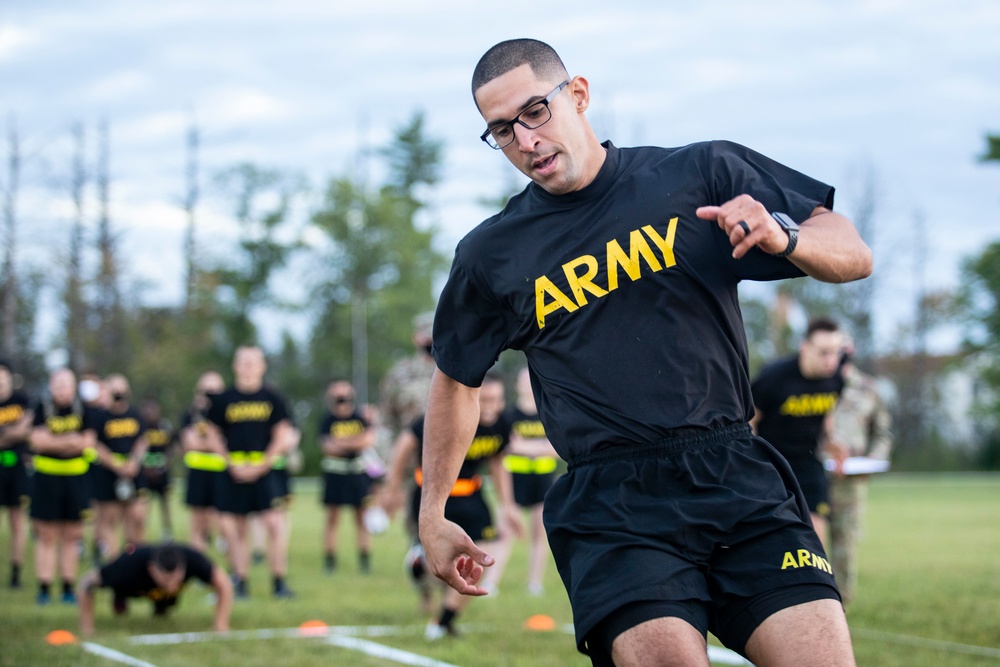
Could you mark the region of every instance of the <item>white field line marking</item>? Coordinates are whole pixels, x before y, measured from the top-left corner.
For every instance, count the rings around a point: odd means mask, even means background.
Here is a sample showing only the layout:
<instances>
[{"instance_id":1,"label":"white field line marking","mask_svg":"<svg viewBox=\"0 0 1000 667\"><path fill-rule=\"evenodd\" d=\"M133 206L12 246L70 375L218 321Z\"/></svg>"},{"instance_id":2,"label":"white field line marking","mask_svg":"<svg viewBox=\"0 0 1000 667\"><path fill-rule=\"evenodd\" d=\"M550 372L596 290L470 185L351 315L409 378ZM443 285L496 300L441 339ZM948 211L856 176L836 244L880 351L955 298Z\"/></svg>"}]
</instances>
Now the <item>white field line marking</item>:
<instances>
[{"instance_id":1,"label":"white field line marking","mask_svg":"<svg viewBox=\"0 0 1000 667\"><path fill-rule=\"evenodd\" d=\"M134 667L156 667L150 663L144 661L127 655L118 651L90 642L84 642L80 645L86 652L103 657L116 662Z\"/></svg>"},{"instance_id":2,"label":"white field line marking","mask_svg":"<svg viewBox=\"0 0 1000 667\"><path fill-rule=\"evenodd\" d=\"M851 634L856 637L918 647L980 656L985 657L1000 659L1000 649L951 642L865 629L851 628Z\"/></svg>"},{"instance_id":3,"label":"white field line marking","mask_svg":"<svg viewBox=\"0 0 1000 667\"><path fill-rule=\"evenodd\" d=\"M370 636L374 637L417 634L424 632L424 626L331 626L326 628L312 629L288 628L280 628L218 632L195 632L136 635L129 638L129 643L140 645L166 645L218 641L251 640L279 638L320 638L330 636Z\"/></svg>"},{"instance_id":4,"label":"white field line marking","mask_svg":"<svg viewBox=\"0 0 1000 667\"><path fill-rule=\"evenodd\" d=\"M744 666L751 666L753 665L738 654L726 648L710 645L707 648L708 657L711 663L718 664Z\"/></svg>"},{"instance_id":5,"label":"white field line marking","mask_svg":"<svg viewBox=\"0 0 1000 667\"><path fill-rule=\"evenodd\" d=\"M417 667L455 667L457 666L424 656L385 646L369 640L348 636L332 636L327 639L326 643L343 648L359 651L369 656L390 660L402 664Z\"/></svg>"}]
</instances>

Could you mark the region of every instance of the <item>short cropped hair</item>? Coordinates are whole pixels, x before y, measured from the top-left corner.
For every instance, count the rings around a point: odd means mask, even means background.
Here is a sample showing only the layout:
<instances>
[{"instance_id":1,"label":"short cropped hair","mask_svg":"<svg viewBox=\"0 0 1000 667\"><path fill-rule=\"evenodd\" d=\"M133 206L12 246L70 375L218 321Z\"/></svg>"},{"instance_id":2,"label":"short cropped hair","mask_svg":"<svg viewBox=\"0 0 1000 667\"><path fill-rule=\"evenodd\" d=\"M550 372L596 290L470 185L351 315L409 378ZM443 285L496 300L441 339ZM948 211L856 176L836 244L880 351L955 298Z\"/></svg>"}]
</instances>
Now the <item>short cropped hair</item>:
<instances>
[{"instance_id":1,"label":"short cropped hair","mask_svg":"<svg viewBox=\"0 0 1000 667\"><path fill-rule=\"evenodd\" d=\"M186 558L183 550L174 545L164 545L155 549L151 558L152 562L160 569L166 572L172 572L180 568L186 567Z\"/></svg>"},{"instance_id":2,"label":"short cropped hair","mask_svg":"<svg viewBox=\"0 0 1000 667\"><path fill-rule=\"evenodd\" d=\"M830 318L826 317L817 317L809 322L804 339L811 339L814 333L819 332L826 332L831 333L840 331L840 328L837 322Z\"/></svg>"},{"instance_id":3,"label":"short cropped hair","mask_svg":"<svg viewBox=\"0 0 1000 667\"><path fill-rule=\"evenodd\" d=\"M520 66L528 64L537 77L555 82L569 78L564 64L553 48L546 43L533 39L522 38L500 42L488 50L480 59L474 71L472 81L472 91L474 99L478 89L487 83Z\"/></svg>"}]
</instances>

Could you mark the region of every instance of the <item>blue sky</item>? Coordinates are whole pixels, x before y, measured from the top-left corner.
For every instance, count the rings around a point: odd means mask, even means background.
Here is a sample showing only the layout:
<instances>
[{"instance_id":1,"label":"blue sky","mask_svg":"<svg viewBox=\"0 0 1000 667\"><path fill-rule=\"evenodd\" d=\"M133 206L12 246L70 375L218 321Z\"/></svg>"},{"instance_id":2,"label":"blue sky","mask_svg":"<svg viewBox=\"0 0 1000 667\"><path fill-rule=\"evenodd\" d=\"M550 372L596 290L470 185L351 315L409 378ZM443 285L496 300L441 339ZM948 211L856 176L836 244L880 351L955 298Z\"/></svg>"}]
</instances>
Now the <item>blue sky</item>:
<instances>
[{"instance_id":1,"label":"blue sky","mask_svg":"<svg viewBox=\"0 0 1000 667\"><path fill-rule=\"evenodd\" d=\"M907 317L916 285L945 289L957 285L959 260L1000 239L1000 167L976 164L987 131L1000 133L1000 4L993 0L699 2L456 3L431 0L346 2L135 2L99 0L92 2L6 2L0 11L0 116L7 129L15 118L25 154L18 211L23 231L18 244L31 256L44 257L73 215L67 186L72 147L69 129L76 121L87 125L88 160L95 160L95 126L105 116L111 124L112 220L119 230L132 279L148 282L147 299L168 303L180 296L184 134L194 119L202 133L202 172L207 176L240 160L303 172L315 187L355 166L361 147L382 144L417 110L424 110L431 133L445 141L444 183L435 193L430 218L441 227L444 251L490 212L480 204L521 177L477 139L483 125L469 97L470 72L481 53L498 40L521 36L541 38L558 49L571 73L589 78L592 94L591 120L601 136L621 145L679 145L703 139L733 139L838 187L838 208L850 214L868 180L875 179L878 195L874 238L880 307L875 320L887 336ZM234 234L224 200L208 191L199 210L200 242L206 254ZM916 265L920 224L925 230L926 261L921 272ZM0 179L6 185L7 142L2 143ZM91 220L97 214L92 190L86 206Z\"/></svg>"}]
</instances>

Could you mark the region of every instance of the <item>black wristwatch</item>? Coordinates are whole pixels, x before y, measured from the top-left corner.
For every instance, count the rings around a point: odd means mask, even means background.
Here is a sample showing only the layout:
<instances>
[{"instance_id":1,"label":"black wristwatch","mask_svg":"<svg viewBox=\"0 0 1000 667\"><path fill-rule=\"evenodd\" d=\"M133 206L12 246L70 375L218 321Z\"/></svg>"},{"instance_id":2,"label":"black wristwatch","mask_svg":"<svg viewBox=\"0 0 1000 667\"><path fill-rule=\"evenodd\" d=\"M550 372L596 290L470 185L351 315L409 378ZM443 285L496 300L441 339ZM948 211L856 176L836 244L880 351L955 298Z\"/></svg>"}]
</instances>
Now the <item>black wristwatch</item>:
<instances>
[{"instance_id":1,"label":"black wristwatch","mask_svg":"<svg viewBox=\"0 0 1000 667\"><path fill-rule=\"evenodd\" d=\"M779 253L770 253L775 257L787 257L794 251L797 244L799 231L799 225L786 214L779 212L775 212L771 214L781 228L788 236L788 244L784 250Z\"/></svg>"}]
</instances>

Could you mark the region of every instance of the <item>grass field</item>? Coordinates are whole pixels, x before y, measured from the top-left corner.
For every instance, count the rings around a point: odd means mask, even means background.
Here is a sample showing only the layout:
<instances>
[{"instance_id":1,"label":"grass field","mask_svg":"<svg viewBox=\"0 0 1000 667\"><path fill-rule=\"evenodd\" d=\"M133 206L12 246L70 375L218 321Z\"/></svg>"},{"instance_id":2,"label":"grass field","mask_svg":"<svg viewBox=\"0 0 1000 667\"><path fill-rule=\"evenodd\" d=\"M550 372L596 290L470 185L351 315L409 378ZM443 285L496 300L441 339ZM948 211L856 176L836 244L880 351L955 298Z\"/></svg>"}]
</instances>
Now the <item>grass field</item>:
<instances>
[{"instance_id":1,"label":"grass field","mask_svg":"<svg viewBox=\"0 0 1000 667\"><path fill-rule=\"evenodd\" d=\"M573 638L563 630L572 622L569 605L554 569L550 567L544 597L530 597L525 590L525 544L517 544L497 598L474 600L457 622L462 636L428 644L422 636L426 619L418 610L417 599L402 571L403 557L408 545L398 522L374 541L372 574L358 574L351 526L342 525L339 569L333 576L323 574L320 553L321 513L313 486L301 479L293 508L293 540L289 581L298 596L290 601L271 600L266 566L253 567L250 599L235 606L230 639L159 645L137 644L131 638L138 635L205 631L210 626L212 609L202 588L190 585L172 617L153 620L145 602L133 601L130 616L123 619L111 616L109 593L101 591L97 607L98 634L90 641L157 667L200 665L237 665L245 667L357 665L379 667L401 664L400 654L385 658L366 654L355 646L331 645L326 637L301 638L290 633L263 640L257 630L296 628L304 622L317 619L331 626L380 626L389 635L361 638L364 647L389 647L411 656L410 664L475 666L528 665L587 665L590 661L575 652ZM1000 665L1000 475L887 475L873 481L857 598L848 610L859 665L923 667ZM85 652L81 645L49 646L44 638L53 629L77 630L75 608L62 606L36 607L34 577L29 561L22 591L0 590L0 665L114 665L112 660ZM526 631L524 621L537 613L554 618L555 632ZM0 532L0 575L4 584L8 573L7 521ZM183 530L187 515L176 507L176 522ZM157 536L159 522L154 512L151 535Z\"/></svg>"}]
</instances>

